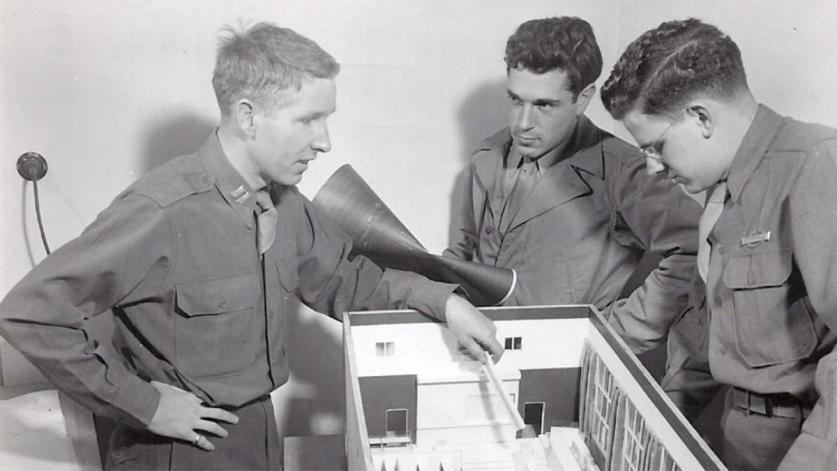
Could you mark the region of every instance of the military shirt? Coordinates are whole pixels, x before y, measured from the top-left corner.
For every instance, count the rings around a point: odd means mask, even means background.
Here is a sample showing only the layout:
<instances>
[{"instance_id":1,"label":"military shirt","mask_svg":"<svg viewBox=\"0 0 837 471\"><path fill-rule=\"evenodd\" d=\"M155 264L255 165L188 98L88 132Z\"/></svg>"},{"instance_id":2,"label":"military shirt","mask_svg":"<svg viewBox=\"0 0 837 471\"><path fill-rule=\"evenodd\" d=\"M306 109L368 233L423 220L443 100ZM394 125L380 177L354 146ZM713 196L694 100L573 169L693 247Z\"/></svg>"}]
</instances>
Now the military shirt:
<instances>
[{"instance_id":1,"label":"military shirt","mask_svg":"<svg viewBox=\"0 0 837 471\"><path fill-rule=\"evenodd\" d=\"M55 384L95 412L140 426L149 424L160 396L149 381L156 380L190 390L210 406L240 406L268 393L288 380L286 317L298 298L315 310L337 316L351 309L414 308L443 320L444 304L456 286L433 282L412 273L381 269L364 257L347 258L352 246L349 237L322 216L295 187L274 187L273 198L278 216L275 241L263 257L258 252L254 193L226 157L215 134L195 154L179 157L153 170L118 196L79 237L63 246L42 261L11 290L0 305L0 331L10 343L25 354ZM95 343L83 330L83 320L112 309L116 320L114 345Z\"/></svg>"},{"instance_id":2,"label":"military shirt","mask_svg":"<svg viewBox=\"0 0 837 471\"><path fill-rule=\"evenodd\" d=\"M709 359L712 374L718 381L760 393L791 393L804 401L817 402L803 428L821 439L837 432L837 384L835 380L837 327L837 186L837 130L782 117L761 104L755 117L732 161L727 180L729 194L720 217L709 236L712 248L707 279L707 306L710 314ZM837 446L831 436L828 449Z\"/></svg>"},{"instance_id":3,"label":"military shirt","mask_svg":"<svg viewBox=\"0 0 837 471\"><path fill-rule=\"evenodd\" d=\"M837 279L831 272L830 259L836 225L829 228L830 205L837 207L837 200L828 200L829 190L835 182L827 179L837 153L837 131L782 118L767 107L762 106L734 158L727 181L729 194L721 216L708 237L712 246L707 283L707 302L711 316L710 363L713 374L719 381L762 393L788 392L812 400L815 359L831 351L836 339L828 325L837 326Z\"/></svg>"},{"instance_id":4,"label":"military shirt","mask_svg":"<svg viewBox=\"0 0 837 471\"><path fill-rule=\"evenodd\" d=\"M519 281L505 305L592 304L611 313L611 322L635 352L648 350L664 342L670 325L685 307L694 270L697 247L697 224L701 210L699 205L663 175L647 176L644 157L638 149L603 131L582 115L563 157L547 156L554 164L541 168L542 176L510 223L500 223L501 211L506 203L507 174L515 168L519 159L512 150L512 139L509 129L504 129L482 143L473 154L468 170L469 188L458 239L444 254L481 263L516 269ZM625 299L617 300L646 250L662 258L645 282Z\"/></svg>"}]
</instances>

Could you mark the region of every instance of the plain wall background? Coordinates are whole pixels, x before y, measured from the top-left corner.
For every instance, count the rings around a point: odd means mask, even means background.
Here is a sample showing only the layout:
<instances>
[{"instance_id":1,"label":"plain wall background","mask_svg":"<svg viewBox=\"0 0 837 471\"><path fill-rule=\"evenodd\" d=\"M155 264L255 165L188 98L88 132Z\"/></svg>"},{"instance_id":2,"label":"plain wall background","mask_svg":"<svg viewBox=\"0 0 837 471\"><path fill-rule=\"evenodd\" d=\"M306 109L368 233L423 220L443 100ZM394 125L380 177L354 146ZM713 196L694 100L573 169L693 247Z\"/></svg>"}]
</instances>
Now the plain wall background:
<instances>
[{"instance_id":1,"label":"plain wall background","mask_svg":"<svg viewBox=\"0 0 837 471\"><path fill-rule=\"evenodd\" d=\"M265 20L295 29L317 41L343 65L338 80L338 112L329 120L334 150L315 161L299 187L310 198L337 167L350 162L401 220L431 252L440 253L446 244L469 148L505 123L503 45L518 24L530 18L576 14L592 23L604 55L603 82L624 47L639 34L665 20L695 16L715 24L731 35L741 48L755 96L783 114L837 126L832 110L837 99L833 84L837 71L833 25L837 23L837 11L830 1L740 0L657 0L625 1L395 0L317 1L306 0L169 2L161 0L0 0L0 156L0 288L2 296L44 255L34 215L31 185L24 184L14 169L18 155L35 150L48 158L49 172L39 184L45 229L53 250L80 233L117 193L146 171L176 155L193 151L211 131L219 117L210 81L219 26ZM341 431L343 410L339 323L302 309L292 319L292 382L275 394L281 426L290 435ZM1 384L12 385L42 380L21 356L0 339ZM628 139L626 132L608 117L597 97L587 113L599 125ZM90 323L95 331L108 332L107 315Z\"/></svg>"}]
</instances>

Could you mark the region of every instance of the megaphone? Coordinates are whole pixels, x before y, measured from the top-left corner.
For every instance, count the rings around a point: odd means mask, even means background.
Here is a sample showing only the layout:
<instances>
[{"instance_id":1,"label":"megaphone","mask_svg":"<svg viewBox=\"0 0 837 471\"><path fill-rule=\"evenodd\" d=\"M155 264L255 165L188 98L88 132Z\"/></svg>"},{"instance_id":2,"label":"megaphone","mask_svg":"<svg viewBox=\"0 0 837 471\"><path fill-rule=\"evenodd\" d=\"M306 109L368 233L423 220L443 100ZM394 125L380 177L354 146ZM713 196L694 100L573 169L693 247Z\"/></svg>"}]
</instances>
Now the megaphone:
<instances>
[{"instance_id":1,"label":"megaphone","mask_svg":"<svg viewBox=\"0 0 837 471\"><path fill-rule=\"evenodd\" d=\"M347 164L341 167L326 181L313 200L314 204L354 240L353 254L362 254L382 266L419 273L432 280L459 284L468 300L476 306L488 306L499 305L509 297L516 283L516 273L511 269L491 266L430 254L396 217L352 167Z\"/></svg>"}]
</instances>

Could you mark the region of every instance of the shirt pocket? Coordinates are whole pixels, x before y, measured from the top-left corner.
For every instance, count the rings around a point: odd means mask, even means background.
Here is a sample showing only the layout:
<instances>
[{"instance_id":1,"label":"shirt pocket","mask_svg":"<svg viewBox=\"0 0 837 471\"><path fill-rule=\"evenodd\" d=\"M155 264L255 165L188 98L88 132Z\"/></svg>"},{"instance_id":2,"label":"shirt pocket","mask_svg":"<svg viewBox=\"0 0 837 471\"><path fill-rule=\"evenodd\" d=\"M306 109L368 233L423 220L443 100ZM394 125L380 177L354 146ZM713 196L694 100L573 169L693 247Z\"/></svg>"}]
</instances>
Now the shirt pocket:
<instances>
[{"instance_id":1,"label":"shirt pocket","mask_svg":"<svg viewBox=\"0 0 837 471\"><path fill-rule=\"evenodd\" d=\"M816 334L811 311L808 306L807 299L802 289L794 289L792 254L789 249L757 252L732 257L725 269L723 279L726 286L732 290L734 309L734 325L738 350L750 367L759 367L796 361L806 358L812 353L816 345Z\"/></svg>"},{"instance_id":2,"label":"shirt pocket","mask_svg":"<svg viewBox=\"0 0 837 471\"><path fill-rule=\"evenodd\" d=\"M175 283L176 298L175 347L177 369L193 378L205 378L240 373L254 362L264 336L264 329L260 325L256 308L259 298L259 276L254 272L203 280Z\"/></svg>"}]
</instances>

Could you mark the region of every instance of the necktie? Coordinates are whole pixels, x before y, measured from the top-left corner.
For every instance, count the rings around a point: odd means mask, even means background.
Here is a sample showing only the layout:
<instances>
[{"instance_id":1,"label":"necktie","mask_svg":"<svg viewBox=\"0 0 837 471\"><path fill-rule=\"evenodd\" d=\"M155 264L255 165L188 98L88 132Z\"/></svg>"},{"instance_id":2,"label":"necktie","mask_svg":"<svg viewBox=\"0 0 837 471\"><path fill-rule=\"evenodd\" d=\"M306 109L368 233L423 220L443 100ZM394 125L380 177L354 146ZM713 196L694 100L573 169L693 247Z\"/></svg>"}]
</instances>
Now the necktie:
<instances>
[{"instance_id":1,"label":"necktie","mask_svg":"<svg viewBox=\"0 0 837 471\"><path fill-rule=\"evenodd\" d=\"M524 158L518 170L516 180L508 198L506 205L504 218L509 226L518 212L519 212L538 180L538 171L536 161L530 160Z\"/></svg>"},{"instance_id":2,"label":"necktie","mask_svg":"<svg viewBox=\"0 0 837 471\"><path fill-rule=\"evenodd\" d=\"M698 270L702 279L706 282L711 249L708 239L709 235L720 216L722 212L727 192L726 182L723 181L716 184L708 195L704 210L699 220L698 232L699 244L697 259Z\"/></svg>"},{"instance_id":3,"label":"necktie","mask_svg":"<svg viewBox=\"0 0 837 471\"><path fill-rule=\"evenodd\" d=\"M275 238L278 215L269 193L265 188L256 192L256 210L258 234L257 244L259 249L260 254L264 254L271 246Z\"/></svg>"}]
</instances>

